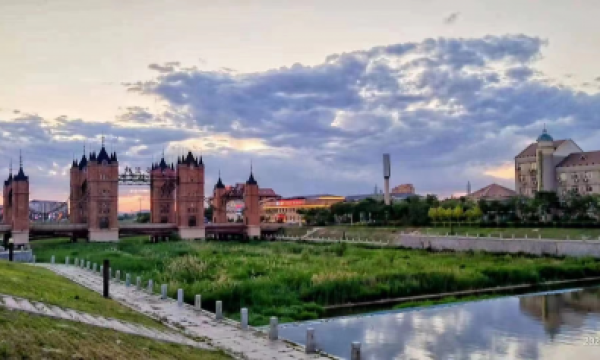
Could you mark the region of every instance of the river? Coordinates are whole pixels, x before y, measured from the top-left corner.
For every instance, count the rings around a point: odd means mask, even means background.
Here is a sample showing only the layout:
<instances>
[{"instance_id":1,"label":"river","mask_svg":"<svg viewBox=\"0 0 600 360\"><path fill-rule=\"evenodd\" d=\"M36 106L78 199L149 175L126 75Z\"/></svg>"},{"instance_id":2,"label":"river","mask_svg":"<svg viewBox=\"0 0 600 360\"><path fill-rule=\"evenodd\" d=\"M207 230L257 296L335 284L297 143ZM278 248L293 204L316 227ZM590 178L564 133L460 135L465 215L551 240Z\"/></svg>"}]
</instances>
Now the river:
<instances>
[{"instance_id":1,"label":"river","mask_svg":"<svg viewBox=\"0 0 600 360\"><path fill-rule=\"evenodd\" d=\"M280 337L304 345L307 327L314 328L317 347L330 354L345 359L350 359L351 341L361 342L362 359L384 360L393 359L578 359L600 359L600 286L505 297L494 299L410 309L383 311L355 316L342 317L324 320L281 325L279 331Z\"/></svg>"}]
</instances>

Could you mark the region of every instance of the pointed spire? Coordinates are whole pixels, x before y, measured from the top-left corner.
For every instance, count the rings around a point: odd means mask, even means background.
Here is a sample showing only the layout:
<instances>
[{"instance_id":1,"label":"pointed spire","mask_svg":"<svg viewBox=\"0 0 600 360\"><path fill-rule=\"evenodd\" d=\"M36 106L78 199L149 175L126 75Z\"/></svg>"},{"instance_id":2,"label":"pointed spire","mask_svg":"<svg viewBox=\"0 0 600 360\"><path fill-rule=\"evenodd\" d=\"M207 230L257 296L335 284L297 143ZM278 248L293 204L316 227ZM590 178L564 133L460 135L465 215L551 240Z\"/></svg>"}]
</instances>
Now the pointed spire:
<instances>
[{"instance_id":1,"label":"pointed spire","mask_svg":"<svg viewBox=\"0 0 600 360\"><path fill-rule=\"evenodd\" d=\"M251 163L250 176L247 182L245 183L248 185L257 185L257 181L255 179L253 175L252 160Z\"/></svg>"},{"instance_id":2,"label":"pointed spire","mask_svg":"<svg viewBox=\"0 0 600 360\"><path fill-rule=\"evenodd\" d=\"M17 175L14 178L15 181L28 181L28 177L25 174L23 170L23 164L22 153L20 149L19 151L19 171Z\"/></svg>"},{"instance_id":3,"label":"pointed spire","mask_svg":"<svg viewBox=\"0 0 600 360\"><path fill-rule=\"evenodd\" d=\"M221 178L220 169L219 170L219 175L217 184L215 185L215 189L221 189L226 187L224 185Z\"/></svg>"},{"instance_id":4,"label":"pointed spire","mask_svg":"<svg viewBox=\"0 0 600 360\"><path fill-rule=\"evenodd\" d=\"M12 158L10 159L9 168L9 177L12 177Z\"/></svg>"},{"instance_id":5,"label":"pointed spire","mask_svg":"<svg viewBox=\"0 0 600 360\"><path fill-rule=\"evenodd\" d=\"M105 139L104 134L102 134L101 139L101 145L103 149L105 146Z\"/></svg>"}]
</instances>

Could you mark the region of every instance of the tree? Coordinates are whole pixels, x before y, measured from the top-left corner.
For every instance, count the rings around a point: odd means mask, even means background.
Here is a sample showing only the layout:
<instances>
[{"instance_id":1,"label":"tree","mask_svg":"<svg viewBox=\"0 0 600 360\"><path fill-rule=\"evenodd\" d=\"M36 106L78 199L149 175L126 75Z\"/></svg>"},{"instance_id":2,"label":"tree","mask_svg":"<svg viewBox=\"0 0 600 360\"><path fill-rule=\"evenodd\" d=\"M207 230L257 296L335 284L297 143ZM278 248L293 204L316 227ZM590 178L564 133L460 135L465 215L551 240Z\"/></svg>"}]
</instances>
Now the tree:
<instances>
[{"instance_id":1,"label":"tree","mask_svg":"<svg viewBox=\"0 0 600 360\"><path fill-rule=\"evenodd\" d=\"M438 218L439 214L438 209L434 207L431 207L429 210L428 215L429 217L433 222L435 226L435 224Z\"/></svg>"},{"instance_id":2,"label":"tree","mask_svg":"<svg viewBox=\"0 0 600 360\"><path fill-rule=\"evenodd\" d=\"M455 218L460 225L460 219L464 214L463 208L459 205L457 205L452 211L452 216Z\"/></svg>"}]
</instances>

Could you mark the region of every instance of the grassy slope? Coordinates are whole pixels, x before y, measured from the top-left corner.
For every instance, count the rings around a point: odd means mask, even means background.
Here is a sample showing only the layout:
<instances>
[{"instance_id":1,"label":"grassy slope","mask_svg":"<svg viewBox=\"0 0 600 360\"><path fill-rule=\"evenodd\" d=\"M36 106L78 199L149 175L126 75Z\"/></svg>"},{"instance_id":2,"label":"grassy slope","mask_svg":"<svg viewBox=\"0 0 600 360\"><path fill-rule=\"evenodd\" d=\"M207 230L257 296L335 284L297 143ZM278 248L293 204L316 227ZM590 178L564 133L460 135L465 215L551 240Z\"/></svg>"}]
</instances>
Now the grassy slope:
<instances>
[{"instance_id":1,"label":"grassy slope","mask_svg":"<svg viewBox=\"0 0 600 360\"><path fill-rule=\"evenodd\" d=\"M186 302L193 303L194 294L202 294L204 307L212 311L215 300L221 300L228 315L236 318L242 306L250 309L250 322L256 325L268 323L268 316L278 316L281 322L317 318L323 315L321 306L399 297L526 283L536 283L549 280L582 278L588 276L600 276L600 262L593 259L562 259L476 253L429 253L425 251L390 249L377 249L341 244L309 244L274 242L261 242L246 244L231 242L180 242L153 244L143 243L141 239L124 239L120 244L48 244L43 241L32 244L40 261L48 261L53 253L60 262L65 256L80 257L96 262L109 258L114 269L142 276L144 280L153 279L158 289L161 283L169 284L169 296L174 296L177 288L184 288Z\"/></svg>"},{"instance_id":2,"label":"grassy slope","mask_svg":"<svg viewBox=\"0 0 600 360\"><path fill-rule=\"evenodd\" d=\"M154 359L191 359L218 360L230 359L230 357L219 352L196 349L191 347L155 341L146 338L125 334L111 330L63 320L58 320L46 317L31 315L23 312L9 311L0 307L0 358L5 359Z\"/></svg>"},{"instance_id":3,"label":"grassy slope","mask_svg":"<svg viewBox=\"0 0 600 360\"><path fill-rule=\"evenodd\" d=\"M464 227L453 227L453 231L457 234L464 235L468 233L471 237L479 234L486 237L490 234L495 237L512 238L513 233L516 237L538 238L540 234L545 239L571 240L582 239L593 239L598 240L600 236L600 229L588 229L540 228L486 228ZM431 227L425 228L403 227L390 228L380 227L352 226L330 226L323 227L314 233L314 236L322 237L341 238L345 232L346 237L376 240L382 240L392 239L401 232L411 232L416 231L422 233L437 234L444 235L450 231L449 227ZM291 229L286 229L286 233L292 236L298 236L301 229L295 228ZM303 228L302 236L310 228Z\"/></svg>"},{"instance_id":4,"label":"grassy slope","mask_svg":"<svg viewBox=\"0 0 600 360\"><path fill-rule=\"evenodd\" d=\"M109 299L104 299L101 295L74 283L46 269L22 264L0 261L0 293L30 299L103 316L115 318L159 328L164 327L159 322L136 312Z\"/></svg>"}]
</instances>

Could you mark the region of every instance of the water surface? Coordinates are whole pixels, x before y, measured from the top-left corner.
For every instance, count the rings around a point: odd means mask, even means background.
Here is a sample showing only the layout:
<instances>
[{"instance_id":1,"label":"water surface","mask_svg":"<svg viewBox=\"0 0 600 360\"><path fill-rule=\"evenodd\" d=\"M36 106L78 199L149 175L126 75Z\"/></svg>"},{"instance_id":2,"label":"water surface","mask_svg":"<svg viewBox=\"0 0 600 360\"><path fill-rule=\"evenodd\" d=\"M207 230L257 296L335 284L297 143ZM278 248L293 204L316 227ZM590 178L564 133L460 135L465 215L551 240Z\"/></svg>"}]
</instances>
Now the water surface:
<instances>
[{"instance_id":1,"label":"water surface","mask_svg":"<svg viewBox=\"0 0 600 360\"><path fill-rule=\"evenodd\" d=\"M456 304L381 312L358 316L336 318L326 320L280 325L281 337L304 345L307 327L314 328L318 347L328 353L346 359L350 357L350 344L354 341L361 341L362 359L384 360L393 359L579 359L600 359L600 287L577 289Z\"/></svg>"}]
</instances>

